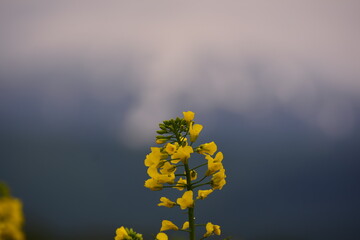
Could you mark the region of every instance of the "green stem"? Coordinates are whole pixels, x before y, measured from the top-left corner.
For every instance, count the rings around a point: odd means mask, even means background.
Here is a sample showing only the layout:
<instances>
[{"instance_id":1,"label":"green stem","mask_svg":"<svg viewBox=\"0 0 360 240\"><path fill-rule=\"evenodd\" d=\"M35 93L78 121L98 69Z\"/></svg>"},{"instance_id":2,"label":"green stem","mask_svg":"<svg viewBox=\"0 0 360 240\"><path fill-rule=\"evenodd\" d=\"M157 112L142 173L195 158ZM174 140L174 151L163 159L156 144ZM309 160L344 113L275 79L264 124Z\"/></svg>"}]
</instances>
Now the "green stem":
<instances>
[{"instance_id":1,"label":"green stem","mask_svg":"<svg viewBox=\"0 0 360 240\"><path fill-rule=\"evenodd\" d=\"M211 184L211 181L210 181L206 183L205 183L192 186L192 189L194 189L201 186Z\"/></svg>"},{"instance_id":2,"label":"green stem","mask_svg":"<svg viewBox=\"0 0 360 240\"><path fill-rule=\"evenodd\" d=\"M192 208L188 208L188 212L189 226L190 230L189 234L190 240L195 240L195 222L194 211L194 207Z\"/></svg>"},{"instance_id":3,"label":"green stem","mask_svg":"<svg viewBox=\"0 0 360 240\"><path fill-rule=\"evenodd\" d=\"M203 166L207 165L209 163L206 163L202 164L193 168L193 170L194 170Z\"/></svg>"},{"instance_id":4,"label":"green stem","mask_svg":"<svg viewBox=\"0 0 360 240\"><path fill-rule=\"evenodd\" d=\"M209 176L204 176L203 178L198 181L197 181L191 184L193 185L197 184L201 182Z\"/></svg>"},{"instance_id":5,"label":"green stem","mask_svg":"<svg viewBox=\"0 0 360 240\"><path fill-rule=\"evenodd\" d=\"M195 222L194 209L195 203L194 206L192 208L188 208L188 212L189 230L190 228L189 236L190 240L195 240ZM191 182L190 168L187 162L185 162L184 165L186 175L187 183L187 189L188 191L192 191L193 189Z\"/></svg>"}]
</instances>

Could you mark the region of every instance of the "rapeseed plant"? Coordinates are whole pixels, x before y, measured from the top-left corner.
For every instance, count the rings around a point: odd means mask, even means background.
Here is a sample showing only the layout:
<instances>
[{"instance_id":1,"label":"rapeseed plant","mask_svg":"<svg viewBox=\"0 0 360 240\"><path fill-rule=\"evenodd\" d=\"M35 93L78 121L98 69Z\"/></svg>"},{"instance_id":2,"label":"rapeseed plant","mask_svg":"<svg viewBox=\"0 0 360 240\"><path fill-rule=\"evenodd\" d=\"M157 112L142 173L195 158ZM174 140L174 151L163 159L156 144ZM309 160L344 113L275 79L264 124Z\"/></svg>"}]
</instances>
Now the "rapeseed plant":
<instances>
[{"instance_id":1,"label":"rapeseed plant","mask_svg":"<svg viewBox=\"0 0 360 240\"><path fill-rule=\"evenodd\" d=\"M179 231L185 231L189 233L189 240L196 240L195 231L196 227L206 227L201 239L204 239L213 235L220 235L221 231L220 226L209 222L205 224L196 224L194 210L198 200L203 200L216 190L221 190L226 183L226 179L225 170L222 161L224 157L222 152L217 152L217 147L216 142L204 143L197 146L193 146L202 130L203 126L194 122L195 113L190 111L183 112L183 118L179 118L166 120L159 124L158 136L156 136L156 143L160 145L159 147L150 147L151 151L146 157L144 161L145 166L148 167L147 173L150 178L146 180L144 186L154 191L159 191L168 188L173 188L184 192L181 196L174 201L165 197L161 197L158 206L163 206L169 208L179 207L182 210L187 211L188 219L183 224L181 229L169 220L163 220L160 231L156 236L156 240L168 240L168 236L164 231L172 230ZM142 240L142 235L122 226L116 230L116 235L115 240ZM196 162L189 161L193 154L199 154L204 161L196 166ZM207 166L207 170L202 178L198 180L198 174L196 169ZM208 186L207 189L198 189L196 198L193 197L196 188Z\"/></svg>"},{"instance_id":2,"label":"rapeseed plant","mask_svg":"<svg viewBox=\"0 0 360 240\"><path fill-rule=\"evenodd\" d=\"M24 240L25 238L24 234L22 230L22 226L24 222L24 218L22 208L22 204L20 200L11 196L10 190L5 183L0 182L0 240Z\"/></svg>"}]
</instances>

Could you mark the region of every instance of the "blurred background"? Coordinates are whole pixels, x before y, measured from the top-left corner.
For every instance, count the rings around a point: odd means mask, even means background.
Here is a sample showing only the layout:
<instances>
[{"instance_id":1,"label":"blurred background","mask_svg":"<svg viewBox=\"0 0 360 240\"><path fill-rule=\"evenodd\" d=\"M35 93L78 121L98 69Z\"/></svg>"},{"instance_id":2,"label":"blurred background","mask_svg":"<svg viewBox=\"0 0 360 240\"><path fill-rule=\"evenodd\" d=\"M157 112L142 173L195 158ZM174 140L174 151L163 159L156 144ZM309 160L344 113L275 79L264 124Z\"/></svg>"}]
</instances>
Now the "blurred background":
<instances>
[{"instance_id":1,"label":"blurred background","mask_svg":"<svg viewBox=\"0 0 360 240\"><path fill-rule=\"evenodd\" d=\"M360 192L359 188L360 174L360 1L333 1L324 0L300 1L122 1L47 1L43 0L23 1L0 0L0 180L8 182L14 196L22 199L26 218L25 230L29 240L113 239L116 228L123 225L134 228L148 239L159 231L163 218L181 225L187 217L178 210L156 207L161 196L178 197L179 191L153 192L142 187L147 175L143 161L153 143L159 121L176 117L189 110L196 112L195 122L205 125L198 142L215 141L223 153L228 184L197 206L197 219L221 225L224 237L246 240L265 240L360 239Z\"/></svg>"}]
</instances>

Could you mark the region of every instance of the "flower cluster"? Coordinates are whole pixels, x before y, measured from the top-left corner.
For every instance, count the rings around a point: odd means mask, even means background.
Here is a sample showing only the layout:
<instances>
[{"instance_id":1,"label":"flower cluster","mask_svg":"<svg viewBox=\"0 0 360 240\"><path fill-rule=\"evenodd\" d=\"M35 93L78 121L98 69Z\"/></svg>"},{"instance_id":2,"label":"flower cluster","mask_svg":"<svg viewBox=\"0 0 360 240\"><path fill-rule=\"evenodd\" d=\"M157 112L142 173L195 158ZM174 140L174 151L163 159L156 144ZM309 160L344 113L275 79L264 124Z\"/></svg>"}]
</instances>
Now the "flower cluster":
<instances>
[{"instance_id":1,"label":"flower cluster","mask_svg":"<svg viewBox=\"0 0 360 240\"><path fill-rule=\"evenodd\" d=\"M159 191L168 188L173 188L183 192L179 198L172 200L162 196L158 205L170 208L178 207L182 210L187 211L188 218L180 228L172 222L168 220L163 220L160 230L156 237L157 240L167 240L168 237L164 231L171 230L188 232L190 240L195 240L195 228L199 226L205 227L206 231L203 235L203 239L215 234L220 236L221 232L220 227L209 222L206 224L195 224L195 219L194 210L196 201L205 199L216 190L221 190L226 183L226 179L225 170L222 161L224 157L222 152L218 152L215 142L204 143L196 146L192 145L197 142L203 126L194 122L195 113L189 111L183 113L183 118L179 118L167 120L159 124L158 136L156 138L156 142L159 146L150 148L151 152L145 158L144 163L147 168L147 173L149 177L145 182L144 186L154 191ZM130 239L124 234L117 234L115 240ZM204 171L204 176L198 177L198 170L202 167L208 167ZM196 199L194 195L195 189L202 187L206 189L198 189ZM190 161L196 154L200 160L196 159Z\"/></svg>"},{"instance_id":2,"label":"flower cluster","mask_svg":"<svg viewBox=\"0 0 360 240\"><path fill-rule=\"evenodd\" d=\"M22 208L22 204L20 200L11 196L9 190L5 184L0 182L0 239L17 240L24 240L25 238L22 229L22 227L24 220Z\"/></svg>"},{"instance_id":3,"label":"flower cluster","mask_svg":"<svg viewBox=\"0 0 360 240\"><path fill-rule=\"evenodd\" d=\"M137 233L131 228L126 228L123 226L122 226L116 230L116 233L115 240L143 240L142 234Z\"/></svg>"}]
</instances>

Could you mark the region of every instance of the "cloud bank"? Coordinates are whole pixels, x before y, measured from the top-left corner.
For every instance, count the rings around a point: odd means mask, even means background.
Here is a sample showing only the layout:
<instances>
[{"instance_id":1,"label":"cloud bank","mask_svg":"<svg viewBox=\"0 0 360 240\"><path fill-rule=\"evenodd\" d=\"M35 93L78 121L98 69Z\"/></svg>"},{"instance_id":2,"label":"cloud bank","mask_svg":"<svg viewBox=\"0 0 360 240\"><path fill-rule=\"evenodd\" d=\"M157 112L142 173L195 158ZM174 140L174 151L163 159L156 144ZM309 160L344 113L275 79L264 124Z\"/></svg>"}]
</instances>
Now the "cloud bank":
<instances>
[{"instance_id":1,"label":"cloud bank","mask_svg":"<svg viewBox=\"0 0 360 240\"><path fill-rule=\"evenodd\" d=\"M88 89L100 101L116 101L120 95L130 94L133 100L128 107L124 121L119 127L130 144L137 144L151 136L156 125L160 120L177 115L181 110L212 111L223 109L245 116L259 115L265 117L275 108L282 105L302 120L332 136L339 136L350 133L357 121L355 113L360 93L360 27L360 5L358 1L272 1L204 1L191 2L171 1L142 2L126 1L62 1L0 2L0 34L2 38L0 45L0 68L4 76L21 75L16 81L3 79L3 85L14 85L21 88L27 80L26 76L39 72L65 71L72 70L82 79L81 84L74 83L80 79L58 79L54 81L67 81L71 87ZM58 87L47 87L49 79L39 80L48 98L61 103L69 92L65 86L62 93ZM70 99L67 108L74 104ZM76 100L75 91L72 97Z\"/></svg>"}]
</instances>

